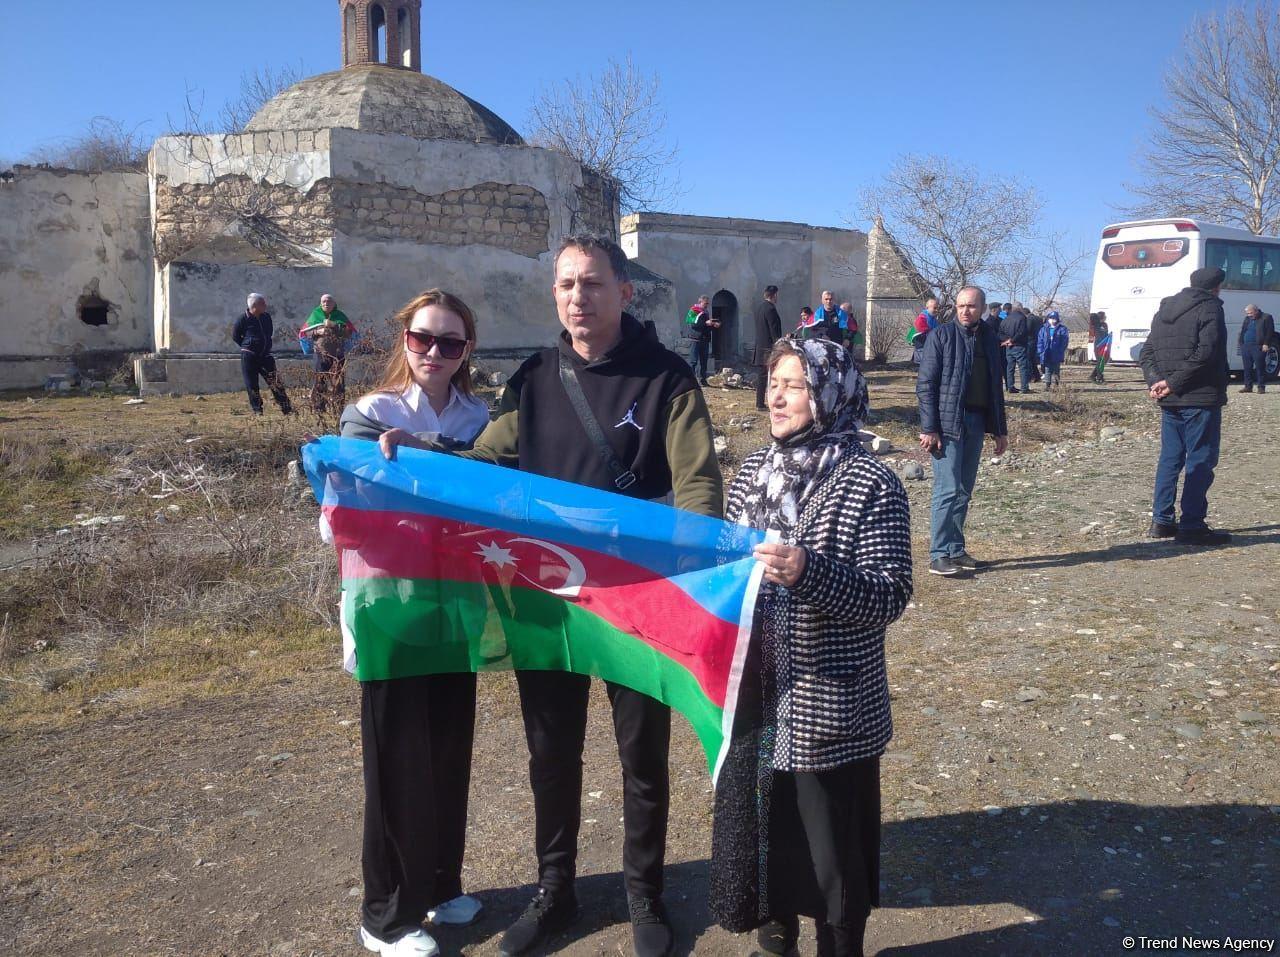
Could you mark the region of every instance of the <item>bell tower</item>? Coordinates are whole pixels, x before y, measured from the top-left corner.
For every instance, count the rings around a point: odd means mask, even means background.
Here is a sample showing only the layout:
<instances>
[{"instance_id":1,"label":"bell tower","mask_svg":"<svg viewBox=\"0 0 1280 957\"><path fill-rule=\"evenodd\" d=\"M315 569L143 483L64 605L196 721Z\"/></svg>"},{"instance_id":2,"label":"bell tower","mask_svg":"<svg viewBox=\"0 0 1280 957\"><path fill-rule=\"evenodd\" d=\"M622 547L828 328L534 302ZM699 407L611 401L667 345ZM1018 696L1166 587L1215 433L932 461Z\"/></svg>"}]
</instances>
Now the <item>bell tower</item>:
<instances>
[{"instance_id":1,"label":"bell tower","mask_svg":"<svg viewBox=\"0 0 1280 957\"><path fill-rule=\"evenodd\" d=\"M342 19L342 68L360 65L377 64L421 72L421 33L420 28L421 0L339 0Z\"/></svg>"}]
</instances>

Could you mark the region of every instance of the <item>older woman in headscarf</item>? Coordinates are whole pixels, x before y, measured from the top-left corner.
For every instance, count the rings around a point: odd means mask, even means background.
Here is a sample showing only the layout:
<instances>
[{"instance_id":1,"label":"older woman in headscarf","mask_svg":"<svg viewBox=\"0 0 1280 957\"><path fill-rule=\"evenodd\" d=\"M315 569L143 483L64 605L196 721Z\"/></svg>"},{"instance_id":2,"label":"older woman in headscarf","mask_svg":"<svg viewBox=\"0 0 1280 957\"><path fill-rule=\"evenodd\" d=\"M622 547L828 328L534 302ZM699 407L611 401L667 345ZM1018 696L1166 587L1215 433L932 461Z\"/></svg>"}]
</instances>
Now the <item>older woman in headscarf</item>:
<instances>
[{"instance_id":1,"label":"older woman in headscarf","mask_svg":"<svg viewBox=\"0 0 1280 957\"><path fill-rule=\"evenodd\" d=\"M777 540L758 546L755 555L764 567L753 634L743 674L730 748L717 783L712 854L711 908L719 923L733 931L757 929L760 947L768 953L796 954L800 915L814 917L820 957L860 955L869 910L878 903L880 812L879 760L892 733L884 650L886 626L901 616L912 593L909 510L906 494L895 474L863 449L857 433L867 409L867 387L850 353L832 341L782 339L770 355L768 391L772 445L747 457L728 492L726 519L777 532Z\"/></svg>"}]
</instances>

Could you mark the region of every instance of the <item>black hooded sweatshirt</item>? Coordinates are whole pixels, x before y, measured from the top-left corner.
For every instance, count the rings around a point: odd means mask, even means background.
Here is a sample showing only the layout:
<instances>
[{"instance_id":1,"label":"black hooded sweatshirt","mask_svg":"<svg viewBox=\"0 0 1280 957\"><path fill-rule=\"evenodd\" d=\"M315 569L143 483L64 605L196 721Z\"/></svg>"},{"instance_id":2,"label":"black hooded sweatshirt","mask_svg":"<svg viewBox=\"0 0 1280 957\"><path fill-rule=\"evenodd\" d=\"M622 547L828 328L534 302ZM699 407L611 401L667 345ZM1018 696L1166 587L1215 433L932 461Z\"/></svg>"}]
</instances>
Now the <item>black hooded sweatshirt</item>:
<instances>
[{"instance_id":1,"label":"black hooded sweatshirt","mask_svg":"<svg viewBox=\"0 0 1280 957\"><path fill-rule=\"evenodd\" d=\"M621 341L601 359L588 363L574 352L567 333L562 333L557 346L535 353L513 374L499 403L496 417L463 456L518 468L524 471L616 492L613 476L578 418L559 377L559 358L563 354L575 369L586 399L618 461L636 475L637 482L621 494L646 499L661 499L674 491L674 506L718 518L723 512L722 478L715 453L710 415L688 362L661 344L651 323L643 324L624 312Z\"/></svg>"},{"instance_id":2,"label":"black hooded sweatshirt","mask_svg":"<svg viewBox=\"0 0 1280 957\"><path fill-rule=\"evenodd\" d=\"M1227 400L1228 371L1226 345L1227 338L1222 300L1209 291L1189 286L1173 296L1164 298L1153 320L1150 332L1140 352L1139 363L1149 386L1165 380L1172 392L1160 401L1161 407L1215 407L1225 405Z\"/></svg>"}]
</instances>

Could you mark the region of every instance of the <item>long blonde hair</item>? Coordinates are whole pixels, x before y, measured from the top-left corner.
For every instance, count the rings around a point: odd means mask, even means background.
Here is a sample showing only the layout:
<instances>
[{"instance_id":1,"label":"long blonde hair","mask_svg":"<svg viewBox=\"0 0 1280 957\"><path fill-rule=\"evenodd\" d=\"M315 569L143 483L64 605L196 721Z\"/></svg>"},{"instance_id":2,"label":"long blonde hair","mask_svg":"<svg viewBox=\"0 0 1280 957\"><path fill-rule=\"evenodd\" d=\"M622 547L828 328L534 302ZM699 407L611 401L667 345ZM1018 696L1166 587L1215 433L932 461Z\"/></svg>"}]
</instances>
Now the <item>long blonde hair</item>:
<instances>
[{"instance_id":1,"label":"long blonde hair","mask_svg":"<svg viewBox=\"0 0 1280 957\"><path fill-rule=\"evenodd\" d=\"M471 344L473 352L476 341L476 323L471 309L457 296L437 288L431 288L417 295L395 313L392 319L405 331L410 329L414 316L419 310L428 306L437 305L457 315L462 321L467 342ZM402 334L397 348L393 349L381 378L374 391L398 394L404 392L414 380L407 360ZM467 396L472 396L469 353L451 379L451 383L458 391Z\"/></svg>"}]
</instances>

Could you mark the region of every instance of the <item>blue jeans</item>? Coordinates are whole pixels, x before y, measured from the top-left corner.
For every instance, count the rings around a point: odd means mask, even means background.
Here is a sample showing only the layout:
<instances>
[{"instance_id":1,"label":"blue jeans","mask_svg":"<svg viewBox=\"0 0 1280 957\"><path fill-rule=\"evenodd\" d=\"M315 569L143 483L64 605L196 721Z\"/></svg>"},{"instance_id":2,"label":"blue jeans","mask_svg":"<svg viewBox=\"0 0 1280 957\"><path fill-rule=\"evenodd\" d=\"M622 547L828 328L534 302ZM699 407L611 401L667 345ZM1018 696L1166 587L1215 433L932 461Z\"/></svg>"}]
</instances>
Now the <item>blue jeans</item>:
<instances>
[{"instance_id":1,"label":"blue jeans","mask_svg":"<svg viewBox=\"0 0 1280 957\"><path fill-rule=\"evenodd\" d=\"M1030 375L1028 348L1022 346L1011 346L1007 348L1006 379L1006 388L1012 392L1014 385L1014 374L1016 368L1020 373L1022 391L1027 391Z\"/></svg>"},{"instance_id":2,"label":"blue jeans","mask_svg":"<svg viewBox=\"0 0 1280 957\"><path fill-rule=\"evenodd\" d=\"M1257 343L1242 345L1241 350L1243 373L1243 383L1246 388L1253 388L1256 383L1260 390L1265 390L1266 380L1266 355Z\"/></svg>"},{"instance_id":3,"label":"blue jeans","mask_svg":"<svg viewBox=\"0 0 1280 957\"><path fill-rule=\"evenodd\" d=\"M1163 408L1161 420L1161 446L1156 472L1152 515L1155 522L1168 525L1175 525L1175 504L1179 475L1185 471L1181 501L1181 519L1177 524L1180 529L1192 530L1205 528L1207 511L1207 493L1214 479L1214 469L1218 461L1221 433L1221 407Z\"/></svg>"},{"instance_id":4,"label":"blue jeans","mask_svg":"<svg viewBox=\"0 0 1280 957\"><path fill-rule=\"evenodd\" d=\"M954 558L966 551L963 529L981 458L986 420L985 413L966 411L964 417L963 436L958 440L943 436L941 458L935 458L930 527L931 538L930 561L943 557Z\"/></svg>"},{"instance_id":5,"label":"blue jeans","mask_svg":"<svg viewBox=\"0 0 1280 957\"><path fill-rule=\"evenodd\" d=\"M1060 374L1061 362L1056 362L1046 359L1043 363L1043 377L1046 385L1051 385L1060 384Z\"/></svg>"},{"instance_id":6,"label":"blue jeans","mask_svg":"<svg viewBox=\"0 0 1280 957\"><path fill-rule=\"evenodd\" d=\"M707 376L707 369L711 343L705 339L696 339L691 342L690 353L690 364L699 380L705 380Z\"/></svg>"}]
</instances>

